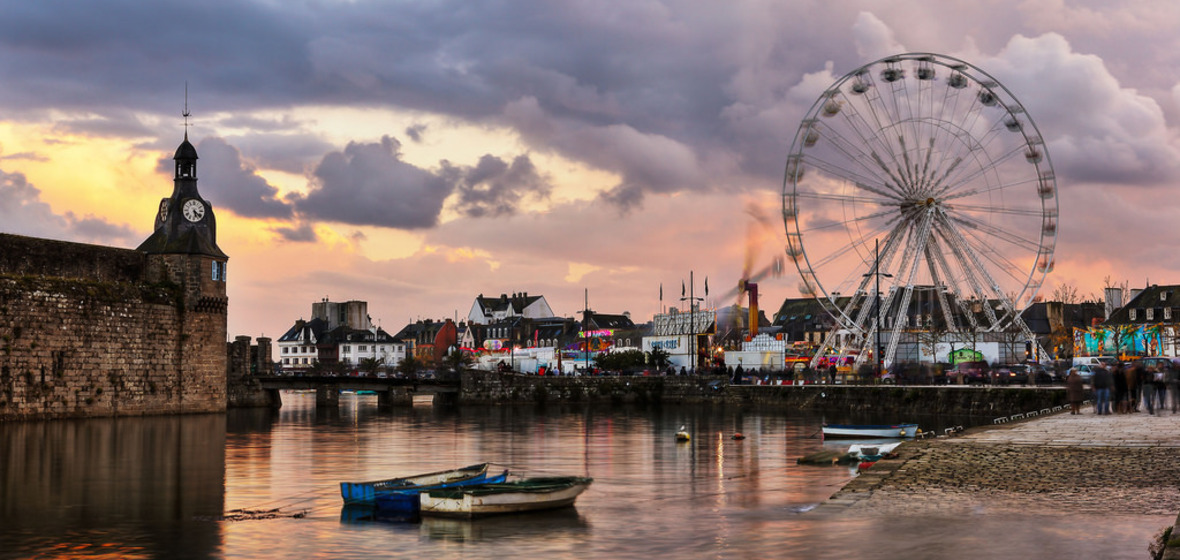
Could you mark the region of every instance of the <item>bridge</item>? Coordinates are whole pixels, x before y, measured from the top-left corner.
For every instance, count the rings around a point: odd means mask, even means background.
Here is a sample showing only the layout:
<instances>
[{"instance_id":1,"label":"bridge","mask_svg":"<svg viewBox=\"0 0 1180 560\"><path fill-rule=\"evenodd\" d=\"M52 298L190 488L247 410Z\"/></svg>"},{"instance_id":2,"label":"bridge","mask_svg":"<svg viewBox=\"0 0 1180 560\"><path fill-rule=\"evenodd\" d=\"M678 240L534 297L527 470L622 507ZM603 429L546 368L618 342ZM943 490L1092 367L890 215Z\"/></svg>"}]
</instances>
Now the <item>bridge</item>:
<instances>
[{"instance_id":1,"label":"bridge","mask_svg":"<svg viewBox=\"0 0 1180 560\"><path fill-rule=\"evenodd\" d=\"M435 402L456 402L461 383L460 379L412 379L396 377L385 378L352 376L255 376L276 406L281 406L280 390L316 390L316 406L338 406L340 392L344 390L355 391L372 391L377 394L379 407L390 407L400 405L412 405L414 395L433 395Z\"/></svg>"}]
</instances>

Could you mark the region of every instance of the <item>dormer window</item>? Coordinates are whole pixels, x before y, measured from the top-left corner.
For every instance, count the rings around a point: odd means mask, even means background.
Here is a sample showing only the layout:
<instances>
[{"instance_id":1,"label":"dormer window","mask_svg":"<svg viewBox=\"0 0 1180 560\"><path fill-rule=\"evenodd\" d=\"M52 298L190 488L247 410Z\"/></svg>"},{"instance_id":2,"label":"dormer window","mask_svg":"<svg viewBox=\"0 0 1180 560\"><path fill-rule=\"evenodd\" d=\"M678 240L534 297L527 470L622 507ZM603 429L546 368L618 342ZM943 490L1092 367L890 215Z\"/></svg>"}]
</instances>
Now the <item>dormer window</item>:
<instances>
[{"instance_id":1,"label":"dormer window","mask_svg":"<svg viewBox=\"0 0 1180 560\"><path fill-rule=\"evenodd\" d=\"M1138 318L1137 317L1136 309L1131 308L1133 309L1129 309L1129 320L1134 321Z\"/></svg>"}]
</instances>

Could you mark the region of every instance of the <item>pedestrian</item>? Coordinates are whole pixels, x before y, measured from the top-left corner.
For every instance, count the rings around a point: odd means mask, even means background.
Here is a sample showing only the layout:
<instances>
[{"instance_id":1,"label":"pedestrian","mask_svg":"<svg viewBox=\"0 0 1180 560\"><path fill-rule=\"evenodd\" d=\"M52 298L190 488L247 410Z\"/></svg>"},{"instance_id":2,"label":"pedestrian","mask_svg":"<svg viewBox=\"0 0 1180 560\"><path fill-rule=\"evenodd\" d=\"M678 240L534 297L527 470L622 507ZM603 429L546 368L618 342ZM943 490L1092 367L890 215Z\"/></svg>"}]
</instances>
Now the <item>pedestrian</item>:
<instances>
[{"instance_id":1,"label":"pedestrian","mask_svg":"<svg viewBox=\"0 0 1180 560\"><path fill-rule=\"evenodd\" d=\"M1138 384L1138 371L1134 363L1124 368L1124 373L1126 378L1127 390L1127 413L1138 412L1139 389Z\"/></svg>"},{"instance_id":2,"label":"pedestrian","mask_svg":"<svg viewBox=\"0 0 1180 560\"><path fill-rule=\"evenodd\" d=\"M1157 401L1157 408L1162 414L1165 408L1167 389L1167 380L1169 367L1165 365L1159 365L1153 375L1153 383Z\"/></svg>"},{"instance_id":3,"label":"pedestrian","mask_svg":"<svg viewBox=\"0 0 1180 560\"><path fill-rule=\"evenodd\" d=\"M1121 364L1116 364L1113 369L1112 373L1113 383L1113 395L1112 399L1114 412L1118 414L1126 413L1127 409L1127 388L1126 377Z\"/></svg>"},{"instance_id":4,"label":"pedestrian","mask_svg":"<svg viewBox=\"0 0 1180 560\"><path fill-rule=\"evenodd\" d=\"M1113 378L1109 370L1102 366L1095 366L1093 372L1091 379L1092 386L1094 391L1096 404L1095 409L1095 414L1104 415L1110 415L1110 395Z\"/></svg>"},{"instance_id":5,"label":"pedestrian","mask_svg":"<svg viewBox=\"0 0 1180 560\"><path fill-rule=\"evenodd\" d=\"M1084 390L1083 381L1076 368L1071 368L1068 376L1066 380L1066 387L1067 399L1071 408L1071 414L1075 415L1080 413L1080 408L1084 395Z\"/></svg>"},{"instance_id":6,"label":"pedestrian","mask_svg":"<svg viewBox=\"0 0 1180 560\"><path fill-rule=\"evenodd\" d=\"M1138 381L1141 388L1142 397L1150 416L1154 414L1154 404L1155 400L1153 379L1154 375L1153 368L1140 365Z\"/></svg>"},{"instance_id":7,"label":"pedestrian","mask_svg":"<svg viewBox=\"0 0 1180 560\"><path fill-rule=\"evenodd\" d=\"M1168 375L1167 379L1169 391L1171 398L1171 410L1173 414L1177 414L1180 403L1180 371L1174 366L1168 368Z\"/></svg>"}]
</instances>

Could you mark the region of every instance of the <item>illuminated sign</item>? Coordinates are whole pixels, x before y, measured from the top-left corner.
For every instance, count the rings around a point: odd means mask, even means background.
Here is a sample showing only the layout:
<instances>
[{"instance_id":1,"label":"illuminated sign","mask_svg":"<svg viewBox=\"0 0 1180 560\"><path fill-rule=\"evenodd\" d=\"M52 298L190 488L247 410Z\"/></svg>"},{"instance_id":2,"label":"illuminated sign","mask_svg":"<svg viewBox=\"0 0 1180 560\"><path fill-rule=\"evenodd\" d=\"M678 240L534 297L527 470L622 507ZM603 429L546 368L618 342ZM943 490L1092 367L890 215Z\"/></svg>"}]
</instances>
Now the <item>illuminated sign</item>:
<instances>
[{"instance_id":1,"label":"illuminated sign","mask_svg":"<svg viewBox=\"0 0 1180 560\"><path fill-rule=\"evenodd\" d=\"M584 336L588 337L609 338L613 337L613 329L601 329L599 330L590 330L584 331Z\"/></svg>"}]
</instances>

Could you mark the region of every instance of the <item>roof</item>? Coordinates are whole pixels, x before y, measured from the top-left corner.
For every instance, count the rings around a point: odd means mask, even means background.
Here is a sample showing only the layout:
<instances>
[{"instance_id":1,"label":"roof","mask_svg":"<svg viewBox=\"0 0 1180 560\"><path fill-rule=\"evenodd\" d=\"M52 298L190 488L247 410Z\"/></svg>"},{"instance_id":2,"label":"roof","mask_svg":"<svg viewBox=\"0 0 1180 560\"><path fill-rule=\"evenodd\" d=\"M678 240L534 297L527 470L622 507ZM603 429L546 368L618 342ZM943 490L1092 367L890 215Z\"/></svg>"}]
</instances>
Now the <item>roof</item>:
<instances>
[{"instance_id":1,"label":"roof","mask_svg":"<svg viewBox=\"0 0 1180 560\"><path fill-rule=\"evenodd\" d=\"M1106 321L1107 324L1134 324L1157 323L1165 321L1162 308L1180 308L1180 285L1152 285L1145 288L1121 308L1114 311ZM1130 319L1130 312L1133 309L1137 311L1134 319ZM1153 310L1152 317L1148 319L1145 310ZM1170 321L1180 321L1175 314Z\"/></svg>"},{"instance_id":2,"label":"roof","mask_svg":"<svg viewBox=\"0 0 1180 560\"><path fill-rule=\"evenodd\" d=\"M300 319L278 339L278 342L316 341L322 340L326 326L326 322L320 319L314 319L307 321Z\"/></svg>"},{"instance_id":3,"label":"roof","mask_svg":"<svg viewBox=\"0 0 1180 560\"><path fill-rule=\"evenodd\" d=\"M477 296L476 301L481 310L485 312L490 309L493 313L499 311L505 311L510 309L516 314L522 313L524 309L543 298L543 296L530 296L525 292L520 294L514 293L511 297L506 294L502 294L498 297L485 297L481 294Z\"/></svg>"},{"instance_id":4,"label":"roof","mask_svg":"<svg viewBox=\"0 0 1180 560\"><path fill-rule=\"evenodd\" d=\"M604 314L591 311L588 311L589 320L597 329L634 329L635 325L628 315L616 314Z\"/></svg>"}]
</instances>

